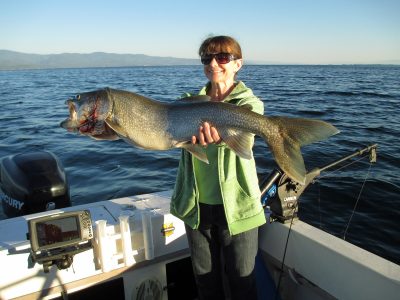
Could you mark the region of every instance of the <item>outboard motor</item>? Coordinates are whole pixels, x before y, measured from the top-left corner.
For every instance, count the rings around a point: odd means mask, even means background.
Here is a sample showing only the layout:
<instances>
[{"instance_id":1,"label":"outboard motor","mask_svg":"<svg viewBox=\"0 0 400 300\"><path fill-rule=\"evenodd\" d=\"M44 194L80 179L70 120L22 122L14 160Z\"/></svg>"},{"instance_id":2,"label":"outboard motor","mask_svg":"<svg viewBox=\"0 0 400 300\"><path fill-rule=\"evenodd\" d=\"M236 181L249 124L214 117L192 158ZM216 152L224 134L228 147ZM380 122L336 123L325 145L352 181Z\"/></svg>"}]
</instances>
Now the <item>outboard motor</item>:
<instances>
[{"instance_id":1,"label":"outboard motor","mask_svg":"<svg viewBox=\"0 0 400 300\"><path fill-rule=\"evenodd\" d=\"M4 212L8 218L49 210L71 206L69 190L65 173L62 165L53 153L45 151L37 151L29 153L20 154L4 157L0 162L0 187L2 191L0 194L0 198Z\"/></svg>"}]
</instances>

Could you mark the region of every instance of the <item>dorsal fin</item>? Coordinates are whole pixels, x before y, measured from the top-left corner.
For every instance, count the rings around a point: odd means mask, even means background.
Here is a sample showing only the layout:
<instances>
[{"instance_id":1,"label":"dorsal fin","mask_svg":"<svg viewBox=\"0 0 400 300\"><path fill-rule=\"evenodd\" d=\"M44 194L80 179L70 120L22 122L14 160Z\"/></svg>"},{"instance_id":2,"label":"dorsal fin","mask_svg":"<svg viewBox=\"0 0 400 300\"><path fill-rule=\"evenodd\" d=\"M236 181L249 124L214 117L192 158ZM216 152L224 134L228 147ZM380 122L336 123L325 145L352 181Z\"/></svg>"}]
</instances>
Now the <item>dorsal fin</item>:
<instances>
[{"instance_id":1,"label":"dorsal fin","mask_svg":"<svg viewBox=\"0 0 400 300\"><path fill-rule=\"evenodd\" d=\"M211 101L211 98L209 96L205 95L194 95L196 96L191 96L182 98L176 101L177 102L179 103L180 102L194 103L199 102L207 102Z\"/></svg>"},{"instance_id":2,"label":"dorsal fin","mask_svg":"<svg viewBox=\"0 0 400 300\"><path fill-rule=\"evenodd\" d=\"M253 108L252 105L248 104L244 104L246 105L241 105L240 107L250 110L254 109Z\"/></svg>"}]
</instances>

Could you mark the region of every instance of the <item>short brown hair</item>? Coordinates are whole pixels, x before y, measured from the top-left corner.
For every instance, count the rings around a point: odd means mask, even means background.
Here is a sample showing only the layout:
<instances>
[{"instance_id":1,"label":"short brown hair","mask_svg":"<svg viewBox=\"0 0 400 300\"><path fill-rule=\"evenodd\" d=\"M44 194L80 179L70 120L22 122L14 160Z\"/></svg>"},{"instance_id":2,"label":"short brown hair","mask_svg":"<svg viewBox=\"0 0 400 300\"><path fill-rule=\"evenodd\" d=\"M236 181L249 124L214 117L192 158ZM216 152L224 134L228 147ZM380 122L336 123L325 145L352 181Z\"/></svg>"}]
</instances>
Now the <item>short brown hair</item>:
<instances>
[{"instance_id":1,"label":"short brown hair","mask_svg":"<svg viewBox=\"0 0 400 300\"><path fill-rule=\"evenodd\" d=\"M224 53L229 53L234 55L235 59L242 59L242 53L241 48L238 42L234 38L227 36L214 36L208 38L204 40L199 49L199 53L200 57L201 57L207 54Z\"/></svg>"}]
</instances>

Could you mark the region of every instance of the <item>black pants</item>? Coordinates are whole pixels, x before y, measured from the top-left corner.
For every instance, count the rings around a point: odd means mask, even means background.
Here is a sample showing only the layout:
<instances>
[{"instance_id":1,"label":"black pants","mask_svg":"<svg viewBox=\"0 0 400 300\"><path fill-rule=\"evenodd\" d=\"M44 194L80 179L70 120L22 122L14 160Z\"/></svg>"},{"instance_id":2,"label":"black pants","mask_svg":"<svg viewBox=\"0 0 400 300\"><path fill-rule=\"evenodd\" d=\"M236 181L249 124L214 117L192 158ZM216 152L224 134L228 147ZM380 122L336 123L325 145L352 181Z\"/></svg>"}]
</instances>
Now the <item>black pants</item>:
<instances>
[{"instance_id":1,"label":"black pants","mask_svg":"<svg viewBox=\"0 0 400 300\"><path fill-rule=\"evenodd\" d=\"M257 293L255 273L255 259L258 248L258 228L253 229L236 235L230 236L227 226L223 205L212 205L200 204L200 229L194 230L187 226L186 229L192 261L193 269L199 293L199 299L209 300L216 299L220 300L225 299L223 276L225 272L228 283L228 291L232 300L236 299L257 300Z\"/></svg>"}]
</instances>

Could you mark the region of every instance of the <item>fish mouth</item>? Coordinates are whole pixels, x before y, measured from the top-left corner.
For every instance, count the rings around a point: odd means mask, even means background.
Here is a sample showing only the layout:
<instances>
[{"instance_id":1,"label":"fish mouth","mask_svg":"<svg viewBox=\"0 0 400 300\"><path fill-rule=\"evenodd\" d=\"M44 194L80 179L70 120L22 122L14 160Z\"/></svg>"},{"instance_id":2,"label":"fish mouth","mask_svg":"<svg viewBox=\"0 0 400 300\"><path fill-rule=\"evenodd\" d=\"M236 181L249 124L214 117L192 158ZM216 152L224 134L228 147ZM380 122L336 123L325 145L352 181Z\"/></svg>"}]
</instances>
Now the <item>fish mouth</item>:
<instances>
[{"instance_id":1,"label":"fish mouth","mask_svg":"<svg viewBox=\"0 0 400 300\"><path fill-rule=\"evenodd\" d=\"M75 102L75 99L70 99L65 102L68 106L69 112L69 118L61 122L60 126L70 132L79 132L84 134L85 133L91 132L95 126L95 121L96 121L93 117L93 113L90 117L85 118L81 121L78 120L78 116L77 107Z\"/></svg>"},{"instance_id":2,"label":"fish mouth","mask_svg":"<svg viewBox=\"0 0 400 300\"><path fill-rule=\"evenodd\" d=\"M68 105L69 113L69 118L68 118L60 123L60 127L61 127L69 131L70 132L76 132L80 129L79 128L77 120L77 112L73 99L69 99L64 103Z\"/></svg>"},{"instance_id":3,"label":"fish mouth","mask_svg":"<svg viewBox=\"0 0 400 300\"><path fill-rule=\"evenodd\" d=\"M102 132L104 126L102 122L98 120L98 116L96 112L96 108L90 111L90 113L79 116L78 109L79 111L79 104L76 103L76 99L70 99L65 102L68 106L69 112L69 118L68 118L60 123L60 126L65 129L69 132L74 132L80 133L86 135L96 135Z\"/></svg>"}]
</instances>

